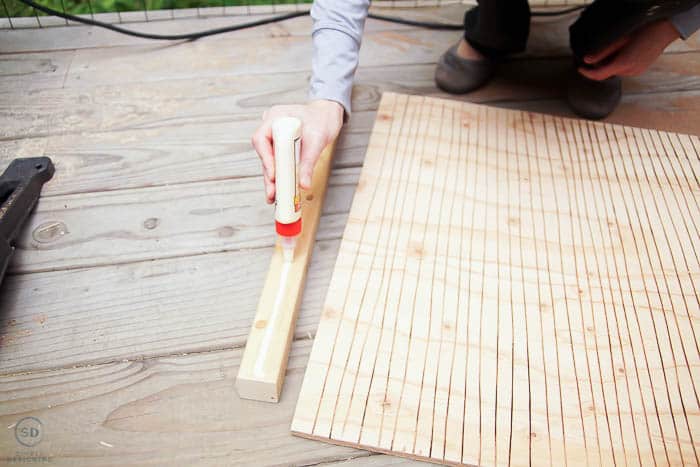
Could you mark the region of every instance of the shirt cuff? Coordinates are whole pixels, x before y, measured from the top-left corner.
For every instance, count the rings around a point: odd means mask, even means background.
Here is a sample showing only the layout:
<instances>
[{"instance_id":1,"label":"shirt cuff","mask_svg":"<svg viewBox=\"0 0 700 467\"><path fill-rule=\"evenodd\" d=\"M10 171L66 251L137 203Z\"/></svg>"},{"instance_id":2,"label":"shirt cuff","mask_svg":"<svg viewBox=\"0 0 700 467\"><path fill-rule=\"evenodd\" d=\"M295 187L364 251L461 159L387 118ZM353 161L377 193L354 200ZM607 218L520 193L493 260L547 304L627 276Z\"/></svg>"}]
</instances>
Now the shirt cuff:
<instances>
[{"instance_id":1,"label":"shirt cuff","mask_svg":"<svg viewBox=\"0 0 700 467\"><path fill-rule=\"evenodd\" d=\"M683 12L671 17L670 20L673 25L680 35L683 40L687 39L700 28L700 4Z\"/></svg>"},{"instance_id":2,"label":"shirt cuff","mask_svg":"<svg viewBox=\"0 0 700 467\"><path fill-rule=\"evenodd\" d=\"M318 29L313 34L314 49L312 63L313 71L310 86L309 95L310 99L323 99L335 101L344 107L346 120L351 114L351 98L353 77L358 63L359 45L350 35L335 29Z\"/></svg>"}]
</instances>

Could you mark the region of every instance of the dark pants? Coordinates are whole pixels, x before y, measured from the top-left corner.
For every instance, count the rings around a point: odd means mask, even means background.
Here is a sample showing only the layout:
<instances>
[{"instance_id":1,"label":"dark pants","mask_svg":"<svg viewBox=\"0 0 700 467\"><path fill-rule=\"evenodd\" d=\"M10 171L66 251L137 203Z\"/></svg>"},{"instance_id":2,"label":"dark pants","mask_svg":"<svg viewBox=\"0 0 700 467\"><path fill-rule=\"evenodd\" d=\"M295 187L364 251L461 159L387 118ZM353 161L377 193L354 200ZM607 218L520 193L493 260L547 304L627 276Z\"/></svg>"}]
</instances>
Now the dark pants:
<instances>
[{"instance_id":1,"label":"dark pants","mask_svg":"<svg viewBox=\"0 0 700 467\"><path fill-rule=\"evenodd\" d=\"M582 11L581 15L570 28L570 43L575 59L580 62L583 56L600 50L622 36L626 35L645 25L657 20L669 18L698 4L700 0L596 0ZM477 50L488 57L497 58L510 54L525 51L529 30L531 13L527 0L478 0L478 6L468 11L464 20L466 41Z\"/></svg>"}]
</instances>

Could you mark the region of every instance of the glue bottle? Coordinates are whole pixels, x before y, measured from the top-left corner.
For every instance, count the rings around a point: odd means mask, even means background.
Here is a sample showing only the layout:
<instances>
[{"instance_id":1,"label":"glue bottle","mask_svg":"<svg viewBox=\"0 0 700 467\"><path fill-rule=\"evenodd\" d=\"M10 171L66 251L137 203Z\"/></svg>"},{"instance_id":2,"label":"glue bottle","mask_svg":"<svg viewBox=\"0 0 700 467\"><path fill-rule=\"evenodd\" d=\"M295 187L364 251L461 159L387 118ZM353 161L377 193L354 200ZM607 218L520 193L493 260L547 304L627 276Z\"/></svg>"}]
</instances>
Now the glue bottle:
<instances>
[{"instance_id":1,"label":"glue bottle","mask_svg":"<svg viewBox=\"0 0 700 467\"><path fill-rule=\"evenodd\" d=\"M275 158L275 182L276 186L275 207L275 221L276 231L279 237L285 261L289 262L293 260L295 247L302 228L300 193L298 183L298 167L300 155L301 129L301 121L293 117L282 117L273 121L272 128L273 147Z\"/></svg>"}]
</instances>

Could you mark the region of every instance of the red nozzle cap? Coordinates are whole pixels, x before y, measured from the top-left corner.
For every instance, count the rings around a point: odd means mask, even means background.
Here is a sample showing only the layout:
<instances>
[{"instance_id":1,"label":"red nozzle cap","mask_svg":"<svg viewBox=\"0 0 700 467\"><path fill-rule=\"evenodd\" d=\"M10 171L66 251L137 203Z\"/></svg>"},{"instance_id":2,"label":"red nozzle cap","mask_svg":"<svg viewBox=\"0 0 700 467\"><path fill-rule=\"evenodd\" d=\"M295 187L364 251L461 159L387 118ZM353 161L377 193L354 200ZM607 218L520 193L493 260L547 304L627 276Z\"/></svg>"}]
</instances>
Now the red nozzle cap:
<instances>
[{"instance_id":1,"label":"red nozzle cap","mask_svg":"<svg viewBox=\"0 0 700 467\"><path fill-rule=\"evenodd\" d=\"M302 222L301 218L296 221L292 223L286 224L281 223L277 221L275 221L276 230L279 235L288 237L292 237L300 234L302 226Z\"/></svg>"}]
</instances>

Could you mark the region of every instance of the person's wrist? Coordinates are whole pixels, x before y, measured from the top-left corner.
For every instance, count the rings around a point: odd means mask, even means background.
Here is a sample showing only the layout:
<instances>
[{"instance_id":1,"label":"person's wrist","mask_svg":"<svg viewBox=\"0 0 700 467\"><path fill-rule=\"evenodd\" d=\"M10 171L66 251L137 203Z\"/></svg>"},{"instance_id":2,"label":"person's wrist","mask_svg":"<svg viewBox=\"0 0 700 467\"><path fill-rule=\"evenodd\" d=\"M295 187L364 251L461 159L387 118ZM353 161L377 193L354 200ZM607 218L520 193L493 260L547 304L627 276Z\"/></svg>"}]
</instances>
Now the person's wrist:
<instances>
[{"instance_id":1,"label":"person's wrist","mask_svg":"<svg viewBox=\"0 0 700 467\"><path fill-rule=\"evenodd\" d=\"M326 112L334 112L339 114L341 118L344 112L343 106L339 103L335 101L326 99L318 99L310 101L309 105L315 108L322 110Z\"/></svg>"}]
</instances>

